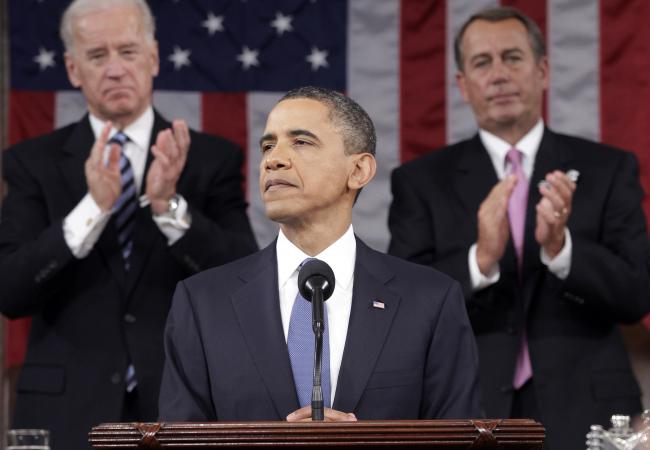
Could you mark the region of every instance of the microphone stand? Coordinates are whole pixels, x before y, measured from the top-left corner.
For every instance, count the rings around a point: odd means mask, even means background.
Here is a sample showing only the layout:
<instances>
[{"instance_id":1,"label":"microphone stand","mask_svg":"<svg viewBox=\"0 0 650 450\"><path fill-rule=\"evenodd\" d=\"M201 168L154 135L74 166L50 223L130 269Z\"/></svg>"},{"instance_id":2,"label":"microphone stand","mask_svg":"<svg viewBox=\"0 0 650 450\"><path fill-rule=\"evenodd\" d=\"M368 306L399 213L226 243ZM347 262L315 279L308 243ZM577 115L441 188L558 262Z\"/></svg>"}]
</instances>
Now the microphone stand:
<instances>
[{"instance_id":1,"label":"microphone stand","mask_svg":"<svg viewBox=\"0 0 650 450\"><path fill-rule=\"evenodd\" d=\"M322 386L321 382L322 362L323 333L324 329L323 310L323 294L321 286L314 289L312 301L312 326L315 337L315 343L312 397L311 401L312 411L312 421L324 421L324 406Z\"/></svg>"}]
</instances>

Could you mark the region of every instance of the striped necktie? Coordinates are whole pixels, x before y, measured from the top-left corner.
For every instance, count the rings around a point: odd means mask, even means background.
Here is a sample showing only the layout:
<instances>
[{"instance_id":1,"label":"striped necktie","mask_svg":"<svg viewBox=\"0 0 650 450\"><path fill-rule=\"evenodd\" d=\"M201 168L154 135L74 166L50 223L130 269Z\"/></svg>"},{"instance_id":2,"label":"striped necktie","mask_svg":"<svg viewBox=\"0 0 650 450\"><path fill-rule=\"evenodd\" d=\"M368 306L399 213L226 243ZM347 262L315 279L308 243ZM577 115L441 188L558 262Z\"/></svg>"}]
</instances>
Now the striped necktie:
<instances>
[{"instance_id":1,"label":"striped necktie","mask_svg":"<svg viewBox=\"0 0 650 450\"><path fill-rule=\"evenodd\" d=\"M287 341L288 349L295 385L300 407L311 405L311 400L313 380L315 337L312 327L312 304L301 296L298 291L291 313ZM324 321L323 344L322 351L321 382L324 406L330 408L331 401L329 351L329 337L326 308L324 307L323 315Z\"/></svg>"},{"instance_id":2,"label":"striped necktie","mask_svg":"<svg viewBox=\"0 0 650 450\"><path fill-rule=\"evenodd\" d=\"M111 138L109 143L115 143L119 145L122 151L121 152L119 163L121 178L122 191L113 209L113 213L116 219L116 224L118 236L118 243L124 262L125 271L128 271L130 267L129 259L132 251L133 243L132 239L133 235L135 214L138 206L137 195L133 169L128 158L124 152L124 145L130 140L121 130Z\"/></svg>"},{"instance_id":3,"label":"striped necktie","mask_svg":"<svg viewBox=\"0 0 650 450\"><path fill-rule=\"evenodd\" d=\"M129 259L132 249L133 244L132 237L134 226L135 213L137 210L137 192L135 182L133 169L128 158L125 154L124 147L129 140L128 136L119 130L109 141L109 144L115 144L119 145L121 150L119 164L121 179L121 193L113 209L113 213L116 218L116 223L118 235L118 242L122 256L124 260L124 267L127 272L130 267ZM129 362L124 379L127 392L132 392L136 388L138 384L133 364Z\"/></svg>"},{"instance_id":4,"label":"striped necktie","mask_svg":"<svg viewBox=\"0 0 650 450\"><path fill-rule=\"evenodd\" d=\"M524 243L525 225L529 183L523 171L522 162L522 155L519 150L512 148L507 153L506 158L510 165L510 174L515 174L518 180L509 200L508 211L512 241L514 245L517 261L519 281L522 280L523 247ZM520 389L532 376L532 368L527 340L525 324L524 325L521 336L520 342L513 380L513 388Z\"/></svg>"}]
</instances>

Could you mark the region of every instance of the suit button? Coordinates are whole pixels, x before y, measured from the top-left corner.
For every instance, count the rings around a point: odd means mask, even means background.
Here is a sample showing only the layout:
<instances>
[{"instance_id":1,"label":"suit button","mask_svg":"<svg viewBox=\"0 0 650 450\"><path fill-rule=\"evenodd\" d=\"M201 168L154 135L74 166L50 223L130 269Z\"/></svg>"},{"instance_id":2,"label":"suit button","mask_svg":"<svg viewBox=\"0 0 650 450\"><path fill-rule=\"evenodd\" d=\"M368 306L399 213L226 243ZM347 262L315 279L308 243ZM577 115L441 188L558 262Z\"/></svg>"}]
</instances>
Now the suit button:
<instances>
[{"instance_id":1,"label":"suit button","mask_svg":"<svg viewBox=\"0 0 650 450\"><path fill-rule=\"evenodd\" d=\"M122 377L121 373L117 372L111 375L110 380L112 384L118 384L122 381Z\"/></svg>"},{"instance_id":2,"label":"suit button","mask_svg":"<svg viewBox=\"0 0 650 450\"><path fill-rule=\"evenodd\" d=\"M513 326L509 326L507 330L507 333L511 335L515 335L517 333L517 329Z\"/></svg>"},{"instance_id":3,"label":"suit button","mask_svg":"<svg viewBox=\"0 0 650 450\"><path fill-rule=\"evenodd\" d=\"M499 390L503 393L508 393L514 390L513 386L507 385L503 385L505 386L501 386Z\"/></svg>"},{"instance_id":4,"label":"suit button","mask_svg":"<svg viewBox=\"0 0 650 450\"><path fill-rule=\"evenodd\" d=\"M133 315L129 313L127 313L124 317L124 321L129 324L132 324L136 322L136 317Z\"/></svg>"}]
</instances>

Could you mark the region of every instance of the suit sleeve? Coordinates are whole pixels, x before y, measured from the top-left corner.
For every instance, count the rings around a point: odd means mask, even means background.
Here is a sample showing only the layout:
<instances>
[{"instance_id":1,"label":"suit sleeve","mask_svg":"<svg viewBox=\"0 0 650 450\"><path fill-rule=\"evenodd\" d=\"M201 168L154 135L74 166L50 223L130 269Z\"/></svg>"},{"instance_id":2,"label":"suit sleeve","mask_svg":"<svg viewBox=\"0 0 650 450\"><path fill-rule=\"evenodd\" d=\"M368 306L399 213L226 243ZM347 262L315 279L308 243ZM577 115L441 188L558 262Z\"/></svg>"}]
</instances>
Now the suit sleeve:
<instances>
[{"instance_id":1,"label":"suit sleeve","mask_svg":"<svg viewBox=\"0 0 650 450\"><path fill-rule=\"evenodd\" d=\"M468 258L469 250L473 242L468 242L466 246L444 255L438 254L435 244L435 225L433 220L432 211L423 195L427 190L419 189L414 185L416 177L400 168L393 170L391 181L392 201L389 212L389 226L391 237L388 253L413 262L436 268L460 282L464 296L469 299L473 294L469 271Z\"/></svg>"},{"instance_id":2,"label":"suit sleeve","mask_svg":"<svg viewBox=\"0 0 650 450\"><path fill-rule=\"evenodd\" d=\"M187 268L191 275L207 268L217 266L255 252L257 247L246 212L246 205L242 189L243 178L241 172L243 158L240 150L228 148L228 157L224 159L208 188L207 199L204 205L193 204L191 198L186 198L192 219L191 227L181 238L170 247L171 252L177 260Z\"/></svg>"},{"instance_id":3,"label":"suit sleeve","mask_svg":"<svg viewBox=\"0 0 650 450\"><path fill-rule=\"evenodd\" d=\"M159 398L159 420L164 421L195 421L218 420L211 400L209 376L203 350L203 344L199 331L199 324L190 299L190 295L184 282L179 282L176 289L167 322L164 335L165 361Z\"/></svg>"},{"instance_id":4,"label":"suit sleeve","mask_svg":"<svg viewBox=\"0 0 650 450\"><path fill-rule=\"evenodd\" d=\"M483 416L480 407L478 380L478 355L473 333L468 318L463 297L457 282L452 282L445 296L440 314L437 319L427 357L427 365L425 369L425 387L423 391L421 418L440 419L477 418Z\"/></svg>"},{"instance_id":5,"label":"suit sleeve","mask_svg":"<svg viewBox=\"0 0 650 450\"><path fill-rule=\"evenodd\" d=\"M58 275L75 260L64 239L62 223L63 218L54 221L50 221L41 188L26 166L10 149L3 154L5 180L8 188L8 194L2 204L2 215L0 223L0 298L0 309L2 313L11 318L33 314L56 295L62 279Z\"/></svg>"},{"instance_id":6,"label":"suit sleeve","mask_svg":"<svg viewBox=\"0 0 650 450\"><path fill-rule=\"evenodd\" d=\"M650 247L646 222L641 205L643 192L639 182L638 163L634 155L626 152L613 170L614 176L602 216L599 233L597 237L583 235L577 232L572 234L573 246L571 270L564 286L564 297L575 302L600 309L622 322L636 322L650 310Z\"/></svg>"}]
</instances>

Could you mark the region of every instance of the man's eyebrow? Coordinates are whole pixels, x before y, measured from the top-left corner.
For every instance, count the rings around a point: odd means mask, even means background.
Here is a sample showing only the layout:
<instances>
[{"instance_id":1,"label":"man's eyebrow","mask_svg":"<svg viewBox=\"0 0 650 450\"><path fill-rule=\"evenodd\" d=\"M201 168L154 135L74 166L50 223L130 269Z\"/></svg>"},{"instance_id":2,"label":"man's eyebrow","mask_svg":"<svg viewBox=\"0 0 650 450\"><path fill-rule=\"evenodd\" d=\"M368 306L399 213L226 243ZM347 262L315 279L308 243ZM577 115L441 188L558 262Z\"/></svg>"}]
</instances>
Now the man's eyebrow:
<instances>
[{"instance_id":1,"label":"man's eyebrow","mask_svg":"<svg viewBox=\"0 0 650 450\"><path fill-rule=\"evenodd\" d=\"M295 130L290 130L288 134L293 137L302 136L306 136L316 140L320 142L320 139L313 133L307 130L303 129L293 129Z\"/></svg>"},{"instance_id":2,"label":"man's eyebrow","mask_svg":"<svg viewBox=\"0 0 650 450\"><path fill-rule=\"evenodd\" d=\"M489 52L482 52L470 56L469 60L472 61L474 61L481 58L490 58L491 56Z\"/></svg>"},{"instance_id":3,"label":"man's eyebrow","mask_svg":"<svg viewBox=\"0 0 650 450\"><path fill-rule=\"evenodd\" d=\"M514 48L509 48L505 49L500 53L502 54L519 53L523 53L523 51L521 48L517 47L512 47Z\"/></svg>"},{"instance_id":4,"label":"man's eyebrow","mask_svg":"<svg viewBox=\"0 0 650 450\"><path fill-rule=\"evenodd\" d=\"M271 133L266 133L261 137L259 143L261 147L265 141L275 140L276 138L275 134Z\"/></svg>"}]
</instances>

